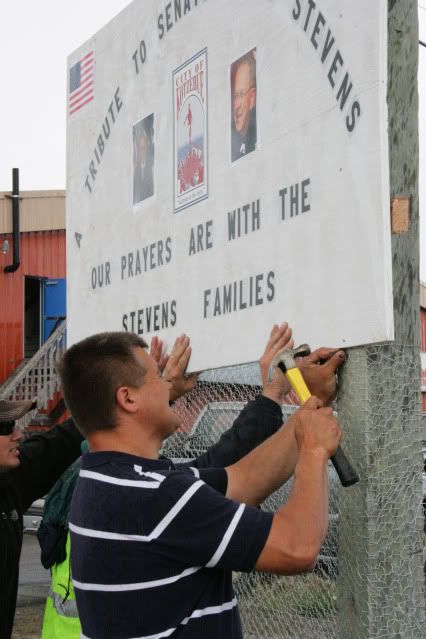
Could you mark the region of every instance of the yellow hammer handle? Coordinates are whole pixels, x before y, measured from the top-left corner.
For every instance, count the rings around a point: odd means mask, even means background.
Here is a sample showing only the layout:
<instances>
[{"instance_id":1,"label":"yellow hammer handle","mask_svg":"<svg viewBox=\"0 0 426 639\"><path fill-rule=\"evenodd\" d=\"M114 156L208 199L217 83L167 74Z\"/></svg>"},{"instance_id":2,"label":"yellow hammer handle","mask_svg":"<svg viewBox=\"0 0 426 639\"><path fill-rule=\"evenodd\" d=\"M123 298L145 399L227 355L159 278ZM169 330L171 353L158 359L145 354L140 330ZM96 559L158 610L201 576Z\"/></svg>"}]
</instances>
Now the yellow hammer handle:
<instances>
[{"instance_id":1,"label":"yellow hammer handle","mask_svg":"<svg viewBox=\"0 0 426 639\"><path fill-rule=\"evenodd\" d=\"M303 404L312 396L307 386L299 369L297 368L288 369L285 375L296 393L301 403Z\"/></svg>"}]
</instances>

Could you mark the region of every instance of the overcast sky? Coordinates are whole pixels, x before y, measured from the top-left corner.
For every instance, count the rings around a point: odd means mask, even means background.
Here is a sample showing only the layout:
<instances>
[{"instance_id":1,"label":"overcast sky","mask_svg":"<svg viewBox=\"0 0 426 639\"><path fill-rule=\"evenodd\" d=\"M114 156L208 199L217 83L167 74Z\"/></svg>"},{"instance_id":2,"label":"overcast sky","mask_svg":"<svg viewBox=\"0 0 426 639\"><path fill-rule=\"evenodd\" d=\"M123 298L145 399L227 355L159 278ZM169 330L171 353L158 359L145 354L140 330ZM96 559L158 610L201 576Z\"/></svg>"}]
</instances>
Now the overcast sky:
<instances>
[{"instance_id":1,"label":"overcast sky","mask_svg":"<svg viewBox=\"0 0 426 639\"><path fill-rule=\"evenodd\" d=\"M0 190L11 190L11 167L20 167L20 186L22 190L38 189L65 188L65 142L66 120L65 110L66 80L66 57L128 4L128 0L28 0L0 0L0 22L2 29L0 40L0 75L2 82L0 114ZM424 175L424 185L420 181L421 213L421 264L420 271L421 279L426 282L426 115L422 118L422 113L426 113L426 48L420 47L419 91L420 95L420 139L424 140L425 154L421 153L420 176ZM426 0L419 2L420 38L426 42ZM166 3L159 1L159 7Z\"/></svg>"}]
</instances>

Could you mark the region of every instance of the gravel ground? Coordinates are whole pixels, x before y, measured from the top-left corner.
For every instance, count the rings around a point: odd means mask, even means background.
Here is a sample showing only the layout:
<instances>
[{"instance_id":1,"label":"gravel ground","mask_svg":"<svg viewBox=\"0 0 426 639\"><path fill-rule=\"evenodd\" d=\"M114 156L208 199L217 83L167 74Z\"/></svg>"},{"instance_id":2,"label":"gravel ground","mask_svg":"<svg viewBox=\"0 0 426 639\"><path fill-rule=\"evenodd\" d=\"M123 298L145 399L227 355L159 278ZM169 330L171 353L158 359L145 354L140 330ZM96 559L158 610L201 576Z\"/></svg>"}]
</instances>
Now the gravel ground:
<instances>
[{"instance_id":1,"label":"gravel ground","mask_svg":"<svg viewBox=\"0 0 426 639\"><path fill-rule=\"evenodd\" d=\"M41 631L45 602L49 587L50 581L50 575L49 571L45 571L40 564L40 551L37 540L35 536L25 534L24 538L20 566L20 575L17 606L15 617L15 621L12 639L39 639Z\"/></svg>"}]
</instances>

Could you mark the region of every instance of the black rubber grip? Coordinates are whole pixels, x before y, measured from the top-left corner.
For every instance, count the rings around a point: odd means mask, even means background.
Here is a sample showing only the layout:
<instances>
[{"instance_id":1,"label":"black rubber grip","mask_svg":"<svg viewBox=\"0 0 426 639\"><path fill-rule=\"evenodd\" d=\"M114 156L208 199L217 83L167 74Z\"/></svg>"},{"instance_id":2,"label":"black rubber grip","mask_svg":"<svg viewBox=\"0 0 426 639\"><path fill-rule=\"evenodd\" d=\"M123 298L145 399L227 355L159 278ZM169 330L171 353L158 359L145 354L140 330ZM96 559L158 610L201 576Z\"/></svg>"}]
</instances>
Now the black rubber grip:
<instances>
[{"instance_id":1,"label":"black rubber grip","mask_svg":"<svg viewBox=\"0 0 426 639\"><path fill-rule=\"evenodd\" d=\"M331 458L331 460L338 476L343 487L348 487L353 485L359 481L359 477L357 473L347 458L341 447L339 446L335 454Z\"/></svg>"}]
</instances>

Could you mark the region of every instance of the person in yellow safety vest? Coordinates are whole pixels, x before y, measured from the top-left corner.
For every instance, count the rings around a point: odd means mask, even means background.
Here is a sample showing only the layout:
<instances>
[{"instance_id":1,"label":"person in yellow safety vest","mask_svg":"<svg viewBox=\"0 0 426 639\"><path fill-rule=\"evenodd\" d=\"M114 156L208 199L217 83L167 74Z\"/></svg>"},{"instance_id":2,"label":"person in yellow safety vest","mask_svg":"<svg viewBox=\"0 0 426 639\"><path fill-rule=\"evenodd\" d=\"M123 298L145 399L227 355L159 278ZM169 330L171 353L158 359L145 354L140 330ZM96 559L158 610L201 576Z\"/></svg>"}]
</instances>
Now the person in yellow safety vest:
<instances>
[{"instance_id":1,"label":"person in yellow safety vest","mask_svg":"<svg viewBox=\"0 0 426 639\"><path fill-rule=\"evenodd\" d=\"M41 638L46 639L79 639L81 632L81 627L78 615L71 575L70 554L70 537L68 528L69 514L72 496L79 472L81 463L80 457L67 469L52 488L47 497L45 503L42 522L37 533L41 549L41 562L43 566L51 570L51 587L46 601ZM83 453L88 450L87 443L83 441L81 447Z\"/></svg>"},{"instance_id":2,"label":"person in yellow safety vest","mask_svg":"<svg viewBox=\"0 0 426 639\"><path fill-rule=\"evenodd\" d=\"M47 597L41 636L44 639L77 639L80 637L81 629L71 577L70 560L70 536L68 530L66 545L66 558L62 563L54 564L51 569L51 588Z\"/></svg>"}]
</instances>

